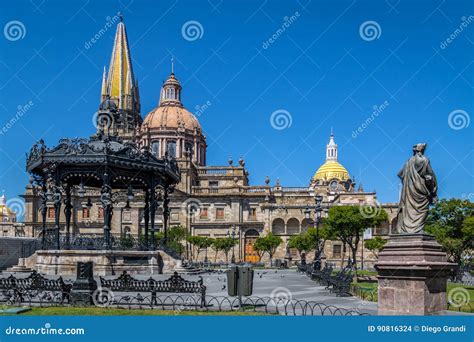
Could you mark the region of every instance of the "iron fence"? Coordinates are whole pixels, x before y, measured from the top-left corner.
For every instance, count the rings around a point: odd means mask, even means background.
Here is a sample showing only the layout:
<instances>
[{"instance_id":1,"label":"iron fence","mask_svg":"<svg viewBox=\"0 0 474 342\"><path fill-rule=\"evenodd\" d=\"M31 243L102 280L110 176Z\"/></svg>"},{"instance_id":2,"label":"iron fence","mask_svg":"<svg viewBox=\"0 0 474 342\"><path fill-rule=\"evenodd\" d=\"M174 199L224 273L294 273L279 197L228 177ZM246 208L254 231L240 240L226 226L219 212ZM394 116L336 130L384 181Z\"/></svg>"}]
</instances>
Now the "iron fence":
<instances>
[{"instance_id":1,"label":"iron fence","mask_svg":"<svg viewBox=\"0 0 474 342\"><path fill-rule=\"evenodd\" d=\"M70 295L56 291L23 291L21 298L4 290L0 296L0 303L5 308L12 306L37 307L84 307L87 302L96 307L109 308L118 308L130 310L173 310L178 314L184 311L191 311L223 313L235 311L273 315L298 316L360 316L369 314L360 311L328 305L318 302L293 299L289 300L279 298L263 297L247 297L240 299L236 297L214 296L206 296L206 304L203 308L200 296L186 295L159 295L155 297L138 293L125 294L118 296L106 288L100 288L84 300L82 296L82 302L72 303Z\"/></svg>"}]
</instances>

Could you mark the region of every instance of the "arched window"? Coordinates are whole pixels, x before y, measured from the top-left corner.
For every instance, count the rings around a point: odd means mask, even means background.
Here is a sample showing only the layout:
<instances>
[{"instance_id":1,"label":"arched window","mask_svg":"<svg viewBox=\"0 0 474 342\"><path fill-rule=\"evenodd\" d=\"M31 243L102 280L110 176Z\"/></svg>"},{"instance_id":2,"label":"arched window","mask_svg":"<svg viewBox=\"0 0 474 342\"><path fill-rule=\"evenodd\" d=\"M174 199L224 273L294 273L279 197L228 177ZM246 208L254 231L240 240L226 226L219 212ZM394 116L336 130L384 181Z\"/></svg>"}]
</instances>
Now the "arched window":
<instances>
[{"instance_id":1,"label":"arched window","mask_svg":"<svg viewBox=\"0 0 474 342\"><path fill-rule=\"evenodd\" d=\"M189 151L190 153L191 156L193 152L193 144L190 142L186 142L185 145L185 151Z\"/></svg>"},{"instance_id":2,"label":"arched window","mask_svg":"<svg viewBox=\"0 0 474 342\"><path fill-rule=\"evenodd\" d=\"M154 156L159 157L160 155L159 150L160 152L160 142L158 141L153 141L151 145L151 151Z\"/></svg>"},{"instance_id":3,"label":"arched window","mask_svg":"<svg viewBox=\"0 0 474 342\"><path fill-rule=\"evenodd\" d=\"M272 224L272 230L273 234L277 235L281 235L285 234L285 223L283 219L279 218L278 218L274 220Z\"/></svg>"},{"instance_id":4,"label":"arched window","mask_svg":"<svg viewBox=\"0 0 474 342\"><path fill-rule=\"evenodd\" d=\"M298 234L300 230L300 225L299 221L295 218L292 218L287 221L287 234L291 235L296 234Z\"/></svg>"},{"instance_id":5,"label":"arched window","mask_svg":"<svg viewBox=\"0 0 474 342\"><path fill-rule=\"evenodd\" d=\"M176 157L176 141L172 140L167 142L167 149L168 155L172 157Z\"/></svg>"},{"instance_id":6,"label":"arched window","mask_svg":"<svg viewBox=\"0 0 474 342\"><path fill-rule=\"evenodd\" d=\"M301 231L304 232L305 232L310 228L314 227L314 221L311 219L306 219L305 217L301 223Z\"/></svg>"}]
</instances>

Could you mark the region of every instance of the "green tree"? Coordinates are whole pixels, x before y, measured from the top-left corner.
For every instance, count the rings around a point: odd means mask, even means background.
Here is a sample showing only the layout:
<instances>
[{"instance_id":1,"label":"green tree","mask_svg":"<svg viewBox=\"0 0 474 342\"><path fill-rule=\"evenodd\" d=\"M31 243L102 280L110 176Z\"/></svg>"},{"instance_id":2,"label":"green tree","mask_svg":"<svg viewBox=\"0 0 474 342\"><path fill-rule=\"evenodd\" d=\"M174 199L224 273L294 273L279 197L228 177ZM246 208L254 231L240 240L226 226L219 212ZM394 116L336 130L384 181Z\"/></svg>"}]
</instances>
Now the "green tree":
<instances>
[{"instance_id":1,"label":"green tree","mask_svg":"<svg viewBox=\"0 0 474 342\"><path fill-rule=\"evenodd\" d=\"M187 237L188 244L189 242L193 247L193 249L191 254L192 256L191 258L192 260L195 254L194 251L196 251L196 260L198 259L200 251L201 251L201 247L204 237L191 235Z\"/></svg>"},{"instance_id":2,"label":"green tree","mask_svg":"<svg viewBox=\"0 0 474 342\"><path fill-rule=\"evenodd\" d=\"M257 238L253 246L254 250L258 253L260 259L263 257L264 253L268 253L269 255L270 260L270 264L272 264L273 255L275 254L276 250L282 242L282 241L281 237L273 235L270 231L266 236L260 237Z\"/></svg>"},{"instance_id":3,"label":"green tree","mask_svg":"<svg viewBox=\"0 0 474 342\"><path fill-rule=\"evenodd\" d=\"M300 255L300 257L303 252L306 252L312 247L310 242L306 233L302 233L298 235L291 236L288 241L288 247L296 249Z\"/></svg>"},{"instance_id":4,"label":"green tree","mask_svg":"<svg viewBox=\"0 0 474 342\"><path fill-rule=\"evenodd\" d=\"M176 225L169 228L167 234L167 246L175 251L180 255L184 252L185 248L182 242L186 239L187 232L186 228L180 225ZM159 231L155 236L157 242L163 241L164 237L164 233Z\"/></svg>"},{"instance_id":5,"label":"green tree","mask_svg":"<svg viewBox=\"0 0 474 342\"><path fill-rule=\"evenodd\" d=\"M352 256L352 260L354 267L356 267L357 257L356 258L359 243L364 230L371 227L376 227L383 222L388 220L388 215L383 209L378 206L376 207L354 206L334 206L329 209L329 214L325 221L325 225L328 229L327 236L337 237L350 248Z\"/></svg>"},{"instance_id":6,"label":"green tree","mask_svg":"<svg viewBox=\"0 0 474 342\"><path fill-rule=\"evenodd\" d=\"M388 241L384 239L379 236L376 236L375 238L369 239L364 242L365 247L369 250L378 258L378 254L387 242Z\"/></svg>"},{"instance_id":7,"label":"green tree","mask_svg":"<svg viewBox=\"0 0 474 342\"><path fill-rule=\"evenodd\" d=\"M223 251L225 255L226 261L227 264L228 260L228 254L233 247L238 243L238 239L230 237L226 237L224 238L218 238L214 240L212 245L214 250L215 250L215 260L216 262L218 251Z\"/></svg>"},{"instance_id":8,"label":"green tree","mask_svg":"<svg viewBox=\"0 0 474 342\"><path fill-rule=\"evenodd\" d=\"M464 255L473 250L474 232L474 203L468 200L454 199L442 199L430 209L425 227L426 232L434 235L436 239L442 246L444 250L448 255L450 261L460 264Z\"/></svg>"}]
</instances>

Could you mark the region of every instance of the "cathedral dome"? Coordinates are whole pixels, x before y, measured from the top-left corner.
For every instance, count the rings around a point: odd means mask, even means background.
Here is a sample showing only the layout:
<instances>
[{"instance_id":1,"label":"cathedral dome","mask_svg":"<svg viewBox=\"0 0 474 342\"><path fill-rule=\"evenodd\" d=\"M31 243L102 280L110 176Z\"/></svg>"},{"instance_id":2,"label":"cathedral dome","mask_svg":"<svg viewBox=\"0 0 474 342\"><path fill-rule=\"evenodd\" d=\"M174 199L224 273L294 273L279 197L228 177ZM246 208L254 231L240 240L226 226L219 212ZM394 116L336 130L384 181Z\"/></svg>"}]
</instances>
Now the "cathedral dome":
<instances>
[{"instance_id":1,"label":"cathedral dome","mask_svg":"<svg viewBox=\"0 0 474 342\"><path fill-rule=\"evenodd\" d=\"M337 161L332 160L328 160L319 168L313 177L313 180L326 180L337 179L343 181L350 179L349 173L346 168Z\"/></svg>"},{"instance_id":2,"label":"cathedral dome","mask_svg":"<svg viewBox=\"0 0 474 342\"><path fill-rule=\"evenodd\" d=\"M161 92L159 106L148 113L143 122L143 127L148 129L165 128L174 129L183 128L192 131L196 130L201 131L201 125L195 116L189 111L185 109L181 101L181 87L180 83L172 72L168 78L164 83Z\"/></svg>"},{"instance_id":3,"label":"cathedral dome","mask_svg":"<svg viewBox=\"0 0 474 342\"><path fill-rule=\"evenodd\" d=\"M147 114L143 122L143 126L150 129L159 128L168 128L173 129L182 128L193 131L196 129L199 131L201 130L201 126L196 117L182 106L160 105Z\"/></svg>"},{"instance_id":4,"label":"cathedral dome","mask_svg":"<svg viewBox=\"0 0 474 342\"><path fill-rule=\"evenodd\" d=\"M334 134L331 132L329 143L327 144L326 151L326 160L324 164L317 170L312 179L312 181L331 181L332 179L336 179L340 181L346 181L350 179L350 176L346 168L338 162L338 147L334 140Z\"/></svg>"}]
</instances>

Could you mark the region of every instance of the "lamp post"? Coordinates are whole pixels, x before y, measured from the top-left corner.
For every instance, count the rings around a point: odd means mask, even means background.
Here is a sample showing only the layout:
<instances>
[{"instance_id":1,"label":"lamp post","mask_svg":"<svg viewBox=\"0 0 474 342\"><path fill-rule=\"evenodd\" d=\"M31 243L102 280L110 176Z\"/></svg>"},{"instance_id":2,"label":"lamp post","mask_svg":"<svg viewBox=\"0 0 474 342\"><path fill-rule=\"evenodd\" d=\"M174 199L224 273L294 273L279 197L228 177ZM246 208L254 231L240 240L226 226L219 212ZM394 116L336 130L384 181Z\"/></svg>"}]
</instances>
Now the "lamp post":
<instances>
[{"instance_id":1,"label":"lamp post","mask_svg":"<svg viewBox=\"0 0 474 342\"><path fill-rule=\"evenodd\" d=\"M316 240L317 242L315 248L315 254L313 268L316 270L320 270L321 266L321 247L319 230L322 220L321 213L323 210L322 205L323 197L320 195L316 195L314 198L315 202L314 211L314 222L316 230ZM307 206L304 212L306 219L310 219L311 215L311 209Z\"/></svg>"},{"instance_id":2,"label":"lamp post","mask_svg":"<svg viewBox=\"0 0 474 342\"><path fill-rule=\"evenodd\" d=\"M235 241L236 231L236 225L232 226L232 232L228 235L232 237L233 242ZM234 264L235 264L235 244L233 244L232 249L231 263Z\"/></svg>"}]
</instances>

